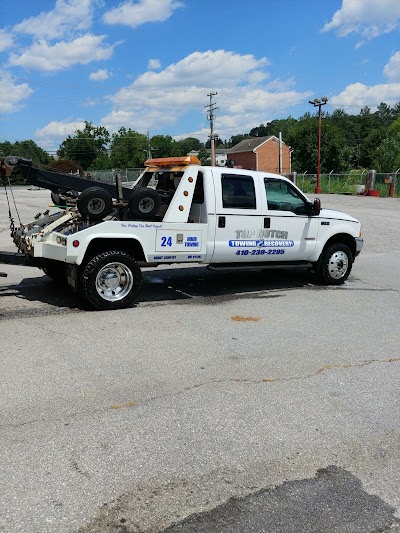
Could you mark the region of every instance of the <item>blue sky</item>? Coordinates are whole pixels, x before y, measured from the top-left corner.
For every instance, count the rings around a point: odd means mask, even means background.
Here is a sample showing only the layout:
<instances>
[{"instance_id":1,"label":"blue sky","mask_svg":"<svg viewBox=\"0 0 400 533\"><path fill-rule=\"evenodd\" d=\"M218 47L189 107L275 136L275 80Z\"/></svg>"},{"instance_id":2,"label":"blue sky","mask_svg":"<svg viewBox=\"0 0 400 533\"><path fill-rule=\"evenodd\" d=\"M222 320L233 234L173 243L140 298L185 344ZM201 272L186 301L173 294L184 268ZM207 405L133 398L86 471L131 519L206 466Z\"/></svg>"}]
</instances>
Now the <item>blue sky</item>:
<instances>
[{"instance_id":1,"label":"blue sky","mask_svg":"<svg viewBox=\"0 0 400 533\"><path fill-rule=\"evenodd\" d=\"M255 0L247 2L236 0L27 0L0 0L0 20L6 23L0 30L0 141L32 139L46 150L55 150L67 136L83 126L84 120L107 127L111 133L123 127L143 133L171 135L177 139L192 136L206 141L209 130L205 106L209 103L207 93L216 92L214 133L225 139L277 118L298 117L307 111L315 111L308 102L316 97L327 96L329 100L325 110L330 111L338 107L355 114L366 105L372 108L383 101L392 105L400 100L400 0Z\"/></svg>"}]
</instances>

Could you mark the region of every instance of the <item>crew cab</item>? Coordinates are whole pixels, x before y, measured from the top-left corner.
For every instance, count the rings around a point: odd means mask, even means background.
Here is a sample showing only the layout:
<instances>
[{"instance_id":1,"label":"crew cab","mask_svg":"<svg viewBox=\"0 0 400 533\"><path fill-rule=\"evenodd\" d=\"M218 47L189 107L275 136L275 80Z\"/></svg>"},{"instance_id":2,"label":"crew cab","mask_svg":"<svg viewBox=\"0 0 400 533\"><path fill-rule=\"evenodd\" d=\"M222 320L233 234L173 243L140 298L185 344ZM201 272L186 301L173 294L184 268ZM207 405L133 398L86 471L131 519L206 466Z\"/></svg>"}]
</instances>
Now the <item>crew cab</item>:
<instances>
[{"instance_id":1,"label":"crew cab","mask_svg":"<svg viewBox=\"0 0 400 533\"><path fill-rule=\"evenodd\" d=\"M165 264L203 264L214 269L250 268L254 269L304 267L313 270L321 283L332 285L344 284L350 273L353 263L363 246L360 222L348 214L321 208L320 199L311 202L288 178L271 173L231 168L202 166L198 164L177 165L169 158L167 162L160 159L148 161L146 169L133 185L127 205L114 197L111 210L101 211L109 200L100 189L89 194L85 189L77 199L77 204L41 217L14 230L13 237L20 253L55 279L66 278L73 289L96 309L117 309L131 305L139 293L142 278L141 267Z\"/></svg>"}]
</instances>

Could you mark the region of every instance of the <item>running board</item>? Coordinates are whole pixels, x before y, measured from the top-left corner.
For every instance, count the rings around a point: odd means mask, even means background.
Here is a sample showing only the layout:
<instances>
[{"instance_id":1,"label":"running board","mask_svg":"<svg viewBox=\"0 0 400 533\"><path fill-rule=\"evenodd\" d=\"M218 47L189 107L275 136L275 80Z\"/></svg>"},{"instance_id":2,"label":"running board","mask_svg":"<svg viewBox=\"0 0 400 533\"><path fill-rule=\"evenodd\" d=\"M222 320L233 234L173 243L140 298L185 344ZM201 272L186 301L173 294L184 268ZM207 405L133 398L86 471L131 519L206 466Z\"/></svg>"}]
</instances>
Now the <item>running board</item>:
<instances>
[{"instance_id":1,"label":"running board","mask_svg":"<svg viewBox=\"0 0 400 533\"><path fill-rule=\"evenodd\" d=\"M312 268L314 264L306 261L293 261L291 262L280 262L258 263L229 263L211 264L207 266L207 268L214 271L225 270L245 270L276 269L281 269L297 267L300 268Z\"/></svg>"}]
</instances>

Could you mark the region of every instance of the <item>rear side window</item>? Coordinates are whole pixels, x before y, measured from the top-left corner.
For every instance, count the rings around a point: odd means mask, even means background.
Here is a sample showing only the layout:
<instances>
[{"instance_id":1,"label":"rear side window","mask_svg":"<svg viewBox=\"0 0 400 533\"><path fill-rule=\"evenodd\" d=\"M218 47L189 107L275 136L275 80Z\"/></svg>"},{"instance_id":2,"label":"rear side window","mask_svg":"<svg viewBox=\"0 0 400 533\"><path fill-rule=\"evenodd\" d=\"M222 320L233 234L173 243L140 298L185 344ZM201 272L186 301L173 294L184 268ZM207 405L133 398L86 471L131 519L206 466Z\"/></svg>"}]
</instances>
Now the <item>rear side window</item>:
<instances>
[{"instance_id":1,"label":"rear side window","mask_svg":"<svg viewBox=\"0 0 400 533\"><path fill-rule=\"evenodd\" d=\"M204 196L203 177L203 173L199 170L193 196L193 202L195 203L202 204L204 201Z\"/></svg>"},{"instance_id":2,"label":"rear side window","mask_svg":"<svg viewBox=\"0 0 400 533\"><path fill-rule=\"evenodd\" d=\"M256 199L254 181L252 177L233 174L223 174L221 178L222 190L222 200L224 208L247 209L256 209Z\"/></svg>"}]
</instances>

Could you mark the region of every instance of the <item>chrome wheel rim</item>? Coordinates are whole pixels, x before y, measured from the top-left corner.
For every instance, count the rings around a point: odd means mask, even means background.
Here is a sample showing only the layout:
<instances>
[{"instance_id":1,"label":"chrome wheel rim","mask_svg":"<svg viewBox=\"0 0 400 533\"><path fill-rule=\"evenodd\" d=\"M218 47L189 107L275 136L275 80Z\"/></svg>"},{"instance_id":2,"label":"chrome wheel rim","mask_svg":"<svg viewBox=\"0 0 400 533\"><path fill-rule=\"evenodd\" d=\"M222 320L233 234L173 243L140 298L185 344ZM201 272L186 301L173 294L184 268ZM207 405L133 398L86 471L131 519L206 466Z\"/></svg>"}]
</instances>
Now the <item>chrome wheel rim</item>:
<instances>
[{"instance_id":1,"label":"chrome wheel rim","mask_svg":"<svg viewBox=\"0 0 400 533\"><path fill-rule=\"evenodd\" d=\"M347 254L343 251L340 250L332 254L328 262L328 270L330 277L337 280L343 277L346 273L348 269L349 262Z\"/></svg>"},{"instance_id":2,"label":"chrome wheel rim","mask_svg":"<svg viewBox=\"0 0 400 533\"><path fill-rule=\"evenodd\" d=\"M105 300L112 302L114 302L122 299L128 295L132 289L133 285L133 275L130 269L125 264L117 262L113 262L106 265L100 269L96 277L96 289L99 295Z\"/></svg>"},{"instance_id":3,"label":"chrome wheel rim","mask_svg":"<svg viewBox=\"0 0 400 533\"><path fill-rule=\"evenodd\" d=\"M138 205L140 212L145 214L151 212L154 207L154 200L150 198L143 198L139 203Z\"/></svg>"}]
</instances>

